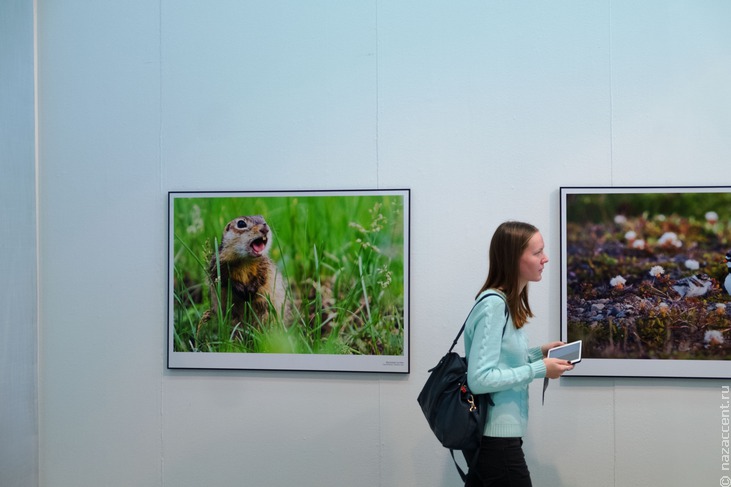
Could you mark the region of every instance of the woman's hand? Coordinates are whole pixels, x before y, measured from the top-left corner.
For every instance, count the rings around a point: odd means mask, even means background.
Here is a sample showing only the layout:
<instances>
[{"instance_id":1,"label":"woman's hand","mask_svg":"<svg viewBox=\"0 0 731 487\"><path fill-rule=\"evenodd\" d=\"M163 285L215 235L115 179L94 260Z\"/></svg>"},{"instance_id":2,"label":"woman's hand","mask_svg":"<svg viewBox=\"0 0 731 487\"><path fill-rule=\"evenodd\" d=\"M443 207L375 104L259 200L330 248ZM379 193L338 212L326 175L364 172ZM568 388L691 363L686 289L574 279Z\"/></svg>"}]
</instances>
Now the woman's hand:
<instances>
[{"instance_id":1,"label":"woman's hand","mask_svg":"<svg viewBox=\"0 0 731 487\"><path fill-rule=\"evenodd\" d=\"M541 346L541 350L543 355L543 357L547 357L548 350L559 346L565 345L565 343L560 341L556 341L548 343L547 343Z\"/></svg>"},{"instance_id":2,"label":"woman's hand","mask_svg":"<svg viewBox=\"0 0 731 487\"><path fill-rule=\"evenodd\" d=\"M550 379L556 379L560 377L565 372L573 369L573 365L569 362L565 360L556 358L545 358L543 359L546 369L546 376Z\"/></svg>"}]
</instances>

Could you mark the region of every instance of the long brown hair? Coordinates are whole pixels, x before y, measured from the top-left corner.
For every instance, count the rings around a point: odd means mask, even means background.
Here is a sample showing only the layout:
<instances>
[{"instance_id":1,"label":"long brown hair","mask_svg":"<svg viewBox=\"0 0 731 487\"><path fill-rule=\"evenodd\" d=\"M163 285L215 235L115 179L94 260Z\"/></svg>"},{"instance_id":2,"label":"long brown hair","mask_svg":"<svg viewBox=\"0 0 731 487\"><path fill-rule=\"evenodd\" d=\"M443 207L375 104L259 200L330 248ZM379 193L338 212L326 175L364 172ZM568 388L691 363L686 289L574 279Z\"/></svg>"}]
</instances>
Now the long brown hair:
<instances>
[{"instance_id":1,"label":"long brown hair","mask_svg":"<svg viewBox=\"0 0 731 487\"><path fill-rule=\"evenodd\" d=\"M519 280L520 259L530 240L538 231L536 227L528 223L513 221L508 221L499 225L492 237L489 250L489 265L487 278L478 295L488 289L498 289L504 292L507 298L508 307L514 324L517 329L522 328L533 315L528 300L528 285L524 286L521 291Z\"/></svg>"}]
</instances>

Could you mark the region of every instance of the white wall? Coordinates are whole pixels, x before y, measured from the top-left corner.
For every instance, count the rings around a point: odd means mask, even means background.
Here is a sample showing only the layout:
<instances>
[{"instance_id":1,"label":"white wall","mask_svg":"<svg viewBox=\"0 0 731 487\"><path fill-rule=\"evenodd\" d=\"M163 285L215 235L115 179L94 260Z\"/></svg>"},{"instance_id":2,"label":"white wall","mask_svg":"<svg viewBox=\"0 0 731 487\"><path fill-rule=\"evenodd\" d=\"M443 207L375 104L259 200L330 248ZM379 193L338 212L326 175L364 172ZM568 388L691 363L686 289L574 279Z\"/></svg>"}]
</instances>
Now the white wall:
<instances>
[{"instance_id":1,"label":"white wall","mask_svg":"<svg viewBox=\"0 0 731 487\"><path fill-rule=\"evenodd\" d=\"M34 22L33 3L21 0L0 1L0 229L0 275L2 279L0 286L0 486L38 486L38 452L37 359L38 319L36 221L35 161Z\"/></svg>"},{"instance_id":2,"label":"white wall","mask_svg":"<svg viewBox=\"0 0 731 487\"><path fill-rule=\"evenodd\" d=\"M574 185L728 185L725 173L730 153L731 5L724 1L476 2L192 1L39 1L40 191L40 474L42 486L347 485L352 486L459 485L450 457L431 436L415 401L429 367L445 352L485 275L487 241L496 224L508 218L529 220L541 227L554 261L532 294L536 318L528 328L536 344L559 336L558 187ZM313 373L166 371L166 192L174 190L338 189L336 188L412 188L411 309L411 375ZM540 384L535 383L526 449L536 486L719 485L721 381L574 379L552 385L546 406L540 407Z\"/></svg>"}]
</instances>

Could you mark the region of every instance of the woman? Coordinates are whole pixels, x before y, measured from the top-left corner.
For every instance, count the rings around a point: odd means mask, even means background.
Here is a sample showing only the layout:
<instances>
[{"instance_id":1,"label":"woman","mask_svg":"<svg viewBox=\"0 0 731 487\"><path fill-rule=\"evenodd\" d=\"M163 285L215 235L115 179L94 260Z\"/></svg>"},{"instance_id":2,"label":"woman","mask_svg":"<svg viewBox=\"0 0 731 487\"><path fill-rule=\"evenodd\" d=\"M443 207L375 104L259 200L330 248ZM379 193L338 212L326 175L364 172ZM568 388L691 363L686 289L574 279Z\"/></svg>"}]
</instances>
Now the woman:
<instances>
[{"instance_id":1,"label":"woman","mask_svg":"<svg viewBox=\"0 0 731 487\"><path fill-rule=\"evenodd\" d=\"M490 408L477 462L470 466L466 487L493 486L530 487L532 483L522 449L522 437L526 430L528 415L528 385L534 379L547 377L554 379L573 367L568 361L546 357L547 351L563 342L554 342L530 349L523 328L529 318L533 317L528 300L528 283L541 281L543 269L548 260L544 252L543 238L535 226L525 223L512 221L501 224L496 230L492 238L489 251L489 272L485 283L478 294L478 298L487 292L501 294L483 299L473 310L467 321L464 340L468 365L468 384L474 394L490 393L495 405ZM506 321L506 302L509 315Z\"/></svg>"}]
</instances>

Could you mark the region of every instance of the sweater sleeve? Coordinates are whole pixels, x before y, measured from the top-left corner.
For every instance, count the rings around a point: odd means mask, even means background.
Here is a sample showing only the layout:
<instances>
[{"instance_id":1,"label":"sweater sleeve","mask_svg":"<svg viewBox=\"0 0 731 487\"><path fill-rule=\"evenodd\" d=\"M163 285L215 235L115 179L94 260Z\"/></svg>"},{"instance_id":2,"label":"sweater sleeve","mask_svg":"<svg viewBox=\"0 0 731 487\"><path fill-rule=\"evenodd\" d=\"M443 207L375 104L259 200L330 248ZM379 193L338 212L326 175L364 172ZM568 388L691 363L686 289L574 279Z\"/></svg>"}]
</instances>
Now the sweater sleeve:
<instances>
[{"instance_id":1,"label":"sweater sleeve","mask_svg":"<svg viewBox=\"0 0 731 487\"><path fill-rule=\"evenodd\" d=\"M542 361L544 357L543 358L543 353L541 349L541 347L533 347L529 349L529 361L532 362Z\"/></svg>"},{"instance_id":2,"label":"sweater sleeve","mask_svg":"<svg viewBox=\"0 0 731 487\"><path fill-rule=\"evenodd\" d=\"M535 360L535 351L531 348L524 364L514 367L510 367L500 363L503 338L503 324L505 323L504 306L501 300L488 299L474 310L469 320L468 325L472 326L473 333L468 356L468 384L473 393L482 394L502 391L531 382L534 378L541 378L545 376L545 363L541 360ZM510 330L506 330L506 340L516 336ZM512 327L512 321L508 320L507 328Z\"/></svg>"}]
</instances>

